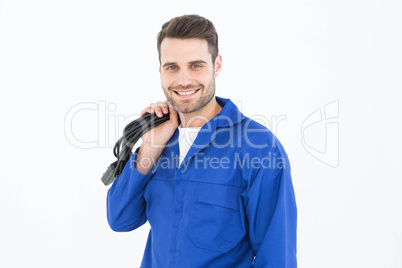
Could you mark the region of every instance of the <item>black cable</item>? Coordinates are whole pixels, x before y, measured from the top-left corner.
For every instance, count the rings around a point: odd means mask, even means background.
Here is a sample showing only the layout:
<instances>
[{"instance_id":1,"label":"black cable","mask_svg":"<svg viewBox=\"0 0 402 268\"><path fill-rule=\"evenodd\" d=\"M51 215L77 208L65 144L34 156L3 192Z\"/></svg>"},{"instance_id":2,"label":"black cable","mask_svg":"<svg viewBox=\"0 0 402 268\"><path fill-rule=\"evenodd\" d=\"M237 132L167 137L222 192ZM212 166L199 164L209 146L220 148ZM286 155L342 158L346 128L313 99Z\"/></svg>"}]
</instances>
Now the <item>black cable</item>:
<instances>
[{"instance_id":1,"label":"black cable","mask_svg":"<svg viewBox=\"0 0 402 268\"><path fill-rule=\"evenodd\" d=\"M122 137L117 141L113 149L113 153L118 160L109 165L106 171L103 175L101 179L104 184L107 185L111 184L121 173L132 155L132 149L135 144L142 135L153 128L158 126L164 122L170 119L170 113L165 114L161 117L157 117L155 113L148 113L137 119L129 123L124 129Z\"/></svg>"}]
</instances>

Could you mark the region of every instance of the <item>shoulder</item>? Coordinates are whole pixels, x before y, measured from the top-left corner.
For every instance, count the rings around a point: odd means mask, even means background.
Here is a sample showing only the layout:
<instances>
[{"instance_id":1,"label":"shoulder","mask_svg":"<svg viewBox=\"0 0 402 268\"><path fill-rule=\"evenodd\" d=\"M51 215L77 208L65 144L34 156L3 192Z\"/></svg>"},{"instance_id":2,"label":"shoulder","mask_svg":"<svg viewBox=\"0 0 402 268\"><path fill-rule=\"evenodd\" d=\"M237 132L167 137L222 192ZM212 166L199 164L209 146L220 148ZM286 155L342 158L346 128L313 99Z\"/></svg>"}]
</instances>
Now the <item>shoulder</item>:
<instances>
[{"instance_id":1,"label":"shoulder","mask_svg":"<svg viewBox=\"0 0 402 268\"><path fill-rule=\"evenodd\" d=\"M289 159L284 147L280 141L274 133L265 126L254 120L244 116L244 118L237 126L237 130L234 132L237 132L241 141L241 146L239 146L240 151L238 151L243 158L248 158L253 159L258 163L262 163L260 166L265 166L263 163L269 162L270 163L283 163L278 166L283 167L290 166Z\"/></svg>"},{"instance_id":2,"label":"shoulder","mask_svg":"<svg viewBox=\"0 0 402 268\"><path fill-rule=\"evenodd\" d=\"M245 117L239 125L238 123L238 128L241 128L237 131L242 134L241 135L243 139L246 143L245 146L249 148L246 149L268 148L273 149L280 147L282 150L283 147L276 135L269 129L265 126L261 124L254 120L247 117Z\"/></svg>"},{"instance_id":3,"label":"shoulder","mask_svg":"<svg viewBox=\"0 0 402 268\"><path fill-rule=\"evenodd\" d=\"M253 184L258 175L271 179L267 181L274 182L283 177L282 175L290 174L290 161L283 145L274 133L265 126L256 121L244 116L244 118L239 126L241 129L241 133L243 143L241 147L242 163L250 163L245 170L247 172L242 175L246 180L245 184L249 187Z\"/></svg>"}]
</instances>

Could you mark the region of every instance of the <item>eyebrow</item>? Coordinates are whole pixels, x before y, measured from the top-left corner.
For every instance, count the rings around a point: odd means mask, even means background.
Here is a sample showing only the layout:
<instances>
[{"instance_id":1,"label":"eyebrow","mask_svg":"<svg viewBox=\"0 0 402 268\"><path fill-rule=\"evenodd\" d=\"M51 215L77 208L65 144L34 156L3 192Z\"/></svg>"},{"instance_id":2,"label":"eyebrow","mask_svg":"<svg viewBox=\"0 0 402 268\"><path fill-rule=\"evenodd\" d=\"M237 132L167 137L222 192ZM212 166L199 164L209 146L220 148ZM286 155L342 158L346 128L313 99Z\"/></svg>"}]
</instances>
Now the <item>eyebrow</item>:
<instances>
[{"instance_id":1,"label":"eyebrow","mask_svg":"<svg viewBox=\"0 0 402 268\"><path fill-rule=\"evenodd\" d=\"M196 61L192 61L190 62L191 66L193 64L207 64L207 62L202 60L194 60ZM175 62L168 62L164 63L162 67L165 67L173 65L177 65L177 63Z\"/></svg>"}]
</instances>

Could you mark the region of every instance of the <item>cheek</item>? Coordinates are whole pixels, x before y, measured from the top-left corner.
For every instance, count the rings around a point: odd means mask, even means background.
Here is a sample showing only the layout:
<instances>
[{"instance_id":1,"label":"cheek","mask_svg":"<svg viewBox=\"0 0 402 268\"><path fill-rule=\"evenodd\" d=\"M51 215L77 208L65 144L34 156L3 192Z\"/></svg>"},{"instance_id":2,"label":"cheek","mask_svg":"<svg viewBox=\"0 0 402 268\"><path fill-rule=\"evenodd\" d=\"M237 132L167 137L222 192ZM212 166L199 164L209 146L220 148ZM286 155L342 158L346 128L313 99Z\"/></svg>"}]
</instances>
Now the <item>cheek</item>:
<instances>
[{"instance_id":1,"label":"cheek","mask_svg":"<svg viewBox=\"0 0 402 268\"><path fill-rule=\"evenodd\" d=\"M203 71L195 72L191 73L191 81L192 79L194 85L202 84L206 86L214 76L211 77L210 71L204 70ZM174 73L168 74L170 73L164 73L162 72L160 78L161 76L161 80L162 86L166 89L167 89L172 86L177 86L177 82L178 78Z\"/></svg>"},{"instance_id":2,"label":"cheek","mask_svg":"<svg viewBox=\"0 0 402 268\"><path fill-rule=\"evenodd\" d=\"M195 84L201 84L206 85L210 81L211 77L209 73L203 72L198 72L200 73L195 73L192 78Z\"/></svg>"},{"instance_id":3,"label":"cheek","mask_svg":"<svg viewBox=\"0 0 402 268\"><path fill-rule=\"evenodd\" d=\"M161 77L161 82L163 87L167 89L169 87L172 85L172 77L167 75L162 74Z\"/></svg>"}]
</instances>

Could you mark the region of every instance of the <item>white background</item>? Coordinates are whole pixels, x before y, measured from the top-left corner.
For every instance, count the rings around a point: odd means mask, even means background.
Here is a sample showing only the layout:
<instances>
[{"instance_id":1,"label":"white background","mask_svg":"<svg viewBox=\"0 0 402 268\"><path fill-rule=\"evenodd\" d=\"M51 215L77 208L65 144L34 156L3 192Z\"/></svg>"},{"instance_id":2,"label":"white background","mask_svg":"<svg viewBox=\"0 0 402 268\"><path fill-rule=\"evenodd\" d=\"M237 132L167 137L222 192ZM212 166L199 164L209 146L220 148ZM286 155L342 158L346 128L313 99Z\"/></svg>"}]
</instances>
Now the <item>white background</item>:
<instances>
[{"instance_id":1,"label":"white background","mask_svg":"<svg viewBox=\"0 0 402 268\"><path fill-rule=\"evenodd\" d=\"M399 1L257 1L161 1L37 1L1 0L0 5L0 70L1 108L0 267L139 267L149 229L148 223L131 233L115 233L109 228L106 218L106 194L108 189L99 180L108 165L114 161L112 147L123 126L151 102L164 99L159 79L156 38L162 24L175 16L194 13L204 16L214 22L218 32L223 69L217 80L217 96L233 99L246 116L264 118L287 117L273 127L290 158L298 208L298 265L302 268L402 267L402 219L401 176L397 168L401 161L400 95L402 70L401 5ZM302 140L302 125L309 115L335 101L339 103L339 116L333 119L339 128L339 134L332 131L330 139L325 132L325 122L309 129ZM312 156L303 144L325 151L325 141L330 146L339 144L339 150L329 152L333 163L340 161L333 167ZM94 106L97 110L81 110L71 117L71 110L78 105ZM76 141L86 142L87 150L66 135L66 130L74 134Z\"/></svg>"}]
</instances>

